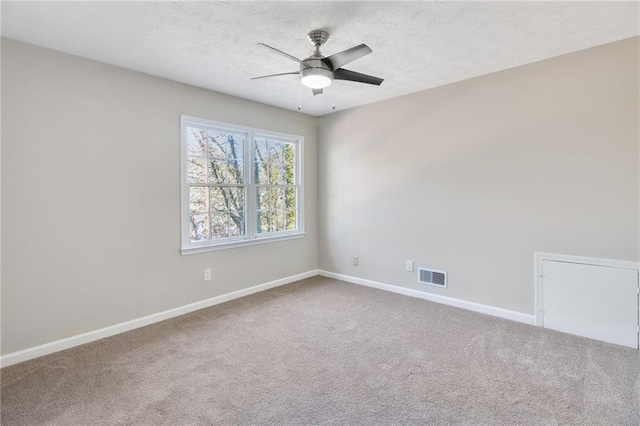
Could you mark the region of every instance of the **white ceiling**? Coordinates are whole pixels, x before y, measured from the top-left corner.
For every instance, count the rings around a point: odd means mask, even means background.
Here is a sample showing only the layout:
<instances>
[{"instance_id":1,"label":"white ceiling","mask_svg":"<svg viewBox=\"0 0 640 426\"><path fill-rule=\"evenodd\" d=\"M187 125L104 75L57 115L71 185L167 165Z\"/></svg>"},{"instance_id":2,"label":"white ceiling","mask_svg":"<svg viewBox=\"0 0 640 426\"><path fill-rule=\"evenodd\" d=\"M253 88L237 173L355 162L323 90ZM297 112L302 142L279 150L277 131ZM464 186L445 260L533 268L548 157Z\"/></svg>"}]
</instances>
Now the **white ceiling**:
<instances>
[{"instance_id":1,"label":"white ceiling","mask_svg":"<svg viewBox=\"0 0 640 426\"><path fill-rule=\"evenodd\" d=\"M616 3L612 2L348 2L10 2L2 1L2 35L8 37L181 82L293 110L301 103L303 113L314 115L330 114L332 105L341 110L489 73L634 36L639 34L639 2ZM332 35L322 51L326 56L365 42L374 52L347 65L347 69L386 78L380 87L336 80L322 95L313 97L294 75L251 81L251 77L278 72L297 71L298 64L255 44L261 41L303 59L313 52L306 35L312 29L325 29Z\"/></svg>"}]
</instances>

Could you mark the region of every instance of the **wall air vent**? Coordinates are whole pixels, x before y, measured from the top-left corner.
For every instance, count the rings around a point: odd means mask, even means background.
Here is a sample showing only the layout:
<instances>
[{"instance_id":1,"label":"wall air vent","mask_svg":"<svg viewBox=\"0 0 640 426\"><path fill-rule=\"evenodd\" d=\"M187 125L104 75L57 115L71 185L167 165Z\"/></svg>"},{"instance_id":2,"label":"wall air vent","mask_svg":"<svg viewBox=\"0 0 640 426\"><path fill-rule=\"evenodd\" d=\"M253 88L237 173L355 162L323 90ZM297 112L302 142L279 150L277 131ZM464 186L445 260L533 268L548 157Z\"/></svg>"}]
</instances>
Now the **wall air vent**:
<instances>
[{"instance_id":1,"label":"wall air vent","mask_svg":"<svg viewBox=\"0 0 640 426\"><path fill-rule=\"evenodd\" d=\"M427 284L443 288L447 288L447 273L443 271L431 270L432 269L419 268L419 283Z\"/></svg>"}]
</instances>

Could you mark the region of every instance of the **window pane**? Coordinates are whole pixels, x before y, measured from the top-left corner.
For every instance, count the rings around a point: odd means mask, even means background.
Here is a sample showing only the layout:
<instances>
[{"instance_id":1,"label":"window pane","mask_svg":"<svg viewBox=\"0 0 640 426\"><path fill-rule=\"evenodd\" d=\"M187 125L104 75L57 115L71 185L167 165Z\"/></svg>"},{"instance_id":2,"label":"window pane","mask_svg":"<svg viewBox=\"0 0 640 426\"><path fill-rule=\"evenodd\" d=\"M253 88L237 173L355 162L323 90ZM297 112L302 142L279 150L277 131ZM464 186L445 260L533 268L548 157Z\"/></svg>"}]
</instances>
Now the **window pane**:
<instances>
[{"instance_id":1,"label":"window pane","mask_svg":"<svg viewBox=\"0 0 640 426\"><path fill-rule=\"evenodd\" d=\"M209 130L208 135L208 153L209 157L223 159L227 158L227 151L229 150L227 138L228 135L222 132Z\"/></svg>"},{"instance_id":2,"label":"window pane","mask_svg":"<svg viewBox=\"0 0 640 426\"><path fill-rule=\"evenodd\" d=\"M284 207L284 189L282 188L272 188L271 191L271 209L274 210L282 210Z\"/></svg>"},{"instance_id":3,"label":"window pane","mask_svg":"<svg viewBox=\"0 0 640 426\"><path fill-rule=\"evenodd\" d=\"M188 146L188 156L206 156L206 144L207 146L206 131L194 128L187 128Z\"/></svg>"},{"instance_id":4,"label":"window pane","mask_svg":"<svg viewBox=\"0 0 640 426\"><path fill-rule=\"evenodd\" d=\"M208 207L209 201L209 187L190 187L190 209L191 213L207 213L209 209Z\"/></svg>"},{"instance_id":5,"label":"window pane","mask_svg":"<svg viewBox=\"0 0 640 426\"><path fill-rule=\"evenodd\" d=\"M211 159L213 160L209 160L209 183L227 183L227 161L225 160Z\"/></svg>"},{"instance_id":6,"label":"window pane","mask_svg":"<svg viewBox=\"0 0 640 426\"><path fill-rule=\"evenodd\" d=\"M226 198L227 192L226 194L227 187L211 187L210 206L211 211L224 211L228 210L227 200Z\"/></svg>"},{"instance_id":7,"label":"window pane","mask_svg":"<svg viewBox=\"0 0 640 426\"><path fill-rule=\"evenodd\" d=\"M285 189L285 208L290 209L294 209L296 206L296 191L295 187L289 187Z\"/></svg>"},{"instance_id":8,"label":"window pane","mask_svg":"<svg viewBox=\"0 0 640 426\"><path fill-rule=\"evenodd\" d=\"M245 216L243 211L233 211L230 213L229 232L229 236L232 237L236 236L245 235Z\"/></svg>"},{"instance_id":9,"label":"window pane","mask_svg":"<svg viewBox=\"0 0 640 426\"><path fill-rule=\"evenodd\" d=\"M270 211L257 211L257 232L260 233L264 233L269 232L270 228L271 219L270 218Z\"/></svg>"},{"instance_id":10,"label":"window pane","mask_svg":"<svg viewBox=\"0 0 640 426\"><path fill-rule=\"evenodd\" d=\"M269 188L262 187L258 187L256 192L257 196L257 208L260 210L268 210L270 207L270 192Z\"/></svg>"},{"instance_id":11,"label":"window pane","mask_svg":"<svg viewBox=\"0 0 640 426\"><path fill-rule=\"evenodd\" d=\"M254 172L253 181L258 184L268 184L268 162L267 143L265 139L257 138L253 140L255 145L254 150Z\"/></svg>"},{"instance_id":12,"label":"window pane","mask_svg":"<svg viewBox=\"0 0 640 426\"><path fill-rule=\"evenodd\" d=\"M256 161L254 164L254 175L253 179L256 184L260 184L264 185L269 183L269 168L268 163L264 162Z\"/></svg>"},{"instance_id":13,"label":"window pane","mask_svg":"<svg viewBox=\"0 0 640 426\"><path fill-rule=\"evenodd\" d=\"M245 191L244 187L230 187L226 189L226 194L228 194L227 200L229 201L227 206L229 210L245 210Z\"/></svg>"},{"instance_id":14,"label":"window pane","mask_svg":"<svg viewBox=\"0 0 640 426\"><path fill-rule=\"evenodd\" d=\"M221 186L219 187L211 187L210 194L210 207L211 211L245 210L245 200L244 187L235 187Z\"/></svg>"},{"instance_id":15,"label":"window pane","mask_svg":"<svg viewBox=\"0 0 640 426\"><path fill-rule=\"evenodd\" d=\"M284 229L284 212L281 210L273 210L271 213L271 231L274 232L283 231Z\"/></svg>"},{"instance_id":16,"label":"window pane","mask_svg":"<svg viewBox=\"0 0 640 426\"><path fill-rule=\"evenodd\" d=\"M187 182L190 183L206 183L206 172L205 174L206 166L206 159L200 158L191 157L188 159Z\"/></svg>"},{"instance_id":17,"label":"window pane","mask_svg":"<svg viewBox=\"0 0 640 426\"><path fill-rule=\"evenodd\" d=\"M196 214L191 216L191 223L190 227L191 241L201 241L209 239L209 214Z\"/></svg>"},{"instance_id":18,"label":"window pane","mask_svg":"<svg viewBox=\"0 0 640 426\"><path fill-rule=\"evenodd\" d=\"M296 218L296 211L294 210L286 210L286 214L285 223L286 230L293 230L297 229Z\"/></svg>"},{"instance_id":19,"label":"window pane","mask_svg":"<svg viewBox=\"0 0 640 426\"><path fill-rule=\"evenodd\" d=\"M295 185L295 145L288 143L284 145L284 183L288 185Z\"/></svg>"},{"instance_id":20,"label":"window pane","mask_svg":"<svg viewBox=\"0 0 640 426\"><path fill-rule=\"evenodd\" d=\"M230 160L228 166L228 171L227 169L228 175L229 183L236 184L244 184L244 175L243 160Z\"/></svg>"},{"instance_id":21,"label":"window pane","mask_svg":"<svg viewBox=\"0 0 640 426\"><path fill-rule=\"evenodd\" d=\"M229 221L229 214L226 212L217 212L211 214L211 238L214 239L224 238L228 237L229 229L228 223Z\"/></svg>"},{"instance_id":22,"label":"window pane","mask_svg":"<svg viewBox=\"0 0 640 426\"><path fill-rule=\"evenodd\" d=\"M269 181L268 183L272 185L278 185L283 184L284 180L283 172L283 166L278 164L271 164L269 168Z\"/></svg>"},{"instance_id":23,"label":"window pane","mask_svg":"<svg viewBox=\"0 0 640 426\"><path fill-rule=\"evenodd\" d=\"M276 141L268 141L268 150L271 164L277 164L279 165L283 163L283 143Z\"/></svg>"},{"instance_id":24,"label":"window pane","mask_svg":"<svg viewBox=\"0 0 640 426\"><path fill-rule=\"evenodd\" d=\"M264 162L268 161L268 157L267 142L264 138L256 138L254 139L255 149L255 157L256 161L264 161Z\"/></svg>"},{"instance_id":25,"label":"window pane","mask_svg":"<svg viewBox=\"0 0 640 426\"><path fill-rule=\"evenodd\" d=\"M244 135L228 135L227 144L227 155L230 160L242 160L244 157L243 144L244 146Z\"/></svg>"}]
</instances>

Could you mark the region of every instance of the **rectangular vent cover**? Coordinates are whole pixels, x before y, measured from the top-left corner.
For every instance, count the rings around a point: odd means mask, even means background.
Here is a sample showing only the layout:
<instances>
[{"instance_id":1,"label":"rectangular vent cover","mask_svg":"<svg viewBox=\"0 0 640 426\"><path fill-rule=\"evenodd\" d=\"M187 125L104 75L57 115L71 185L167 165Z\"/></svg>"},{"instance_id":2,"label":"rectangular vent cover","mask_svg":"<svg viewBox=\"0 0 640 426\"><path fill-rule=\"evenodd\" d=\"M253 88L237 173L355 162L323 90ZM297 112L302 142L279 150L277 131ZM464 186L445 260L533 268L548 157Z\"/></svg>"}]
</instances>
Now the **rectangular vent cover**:
<instances>
[{"instance_id":1,"label":"rectangular vent cover","mask_svg":"<svg viewBox=\"0 0 640 426\"><path fill-rule=\"evenodd\" d=\"M447 288L447 273L443 271L432 270L423 268L419 268L419 282L422 283L437 286L443 288Z\"/></svg>"}]
</instances>

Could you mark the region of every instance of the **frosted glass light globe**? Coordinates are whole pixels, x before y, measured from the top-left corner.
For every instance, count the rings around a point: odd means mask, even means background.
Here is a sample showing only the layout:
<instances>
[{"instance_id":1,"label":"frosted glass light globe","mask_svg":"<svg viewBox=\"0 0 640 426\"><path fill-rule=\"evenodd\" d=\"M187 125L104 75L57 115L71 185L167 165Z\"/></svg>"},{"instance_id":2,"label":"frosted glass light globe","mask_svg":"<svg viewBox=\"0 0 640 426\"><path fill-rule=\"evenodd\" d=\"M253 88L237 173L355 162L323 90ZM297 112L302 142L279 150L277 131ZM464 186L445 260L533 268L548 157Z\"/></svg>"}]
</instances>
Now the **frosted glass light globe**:
<instances>
[{"instance_id":1,"label":"frosted glass light globe","mask_svg":"<svg viewBox=\"0 0 640 426\"><path fill-rule=\"evenodd\" d=\"M331 84L333 75L331 71L327 69L321 68L309 68L301 70L301 80L302 84L310 88L315 89L321 89L326 87Z\"/></svg>"}]
</instances>

